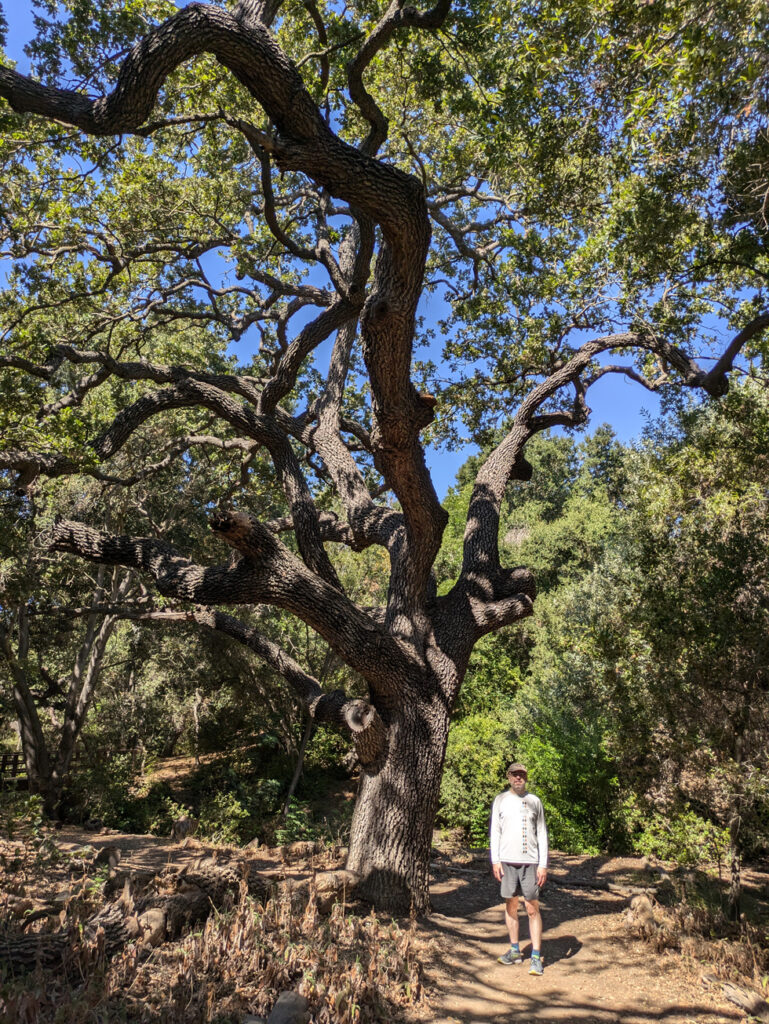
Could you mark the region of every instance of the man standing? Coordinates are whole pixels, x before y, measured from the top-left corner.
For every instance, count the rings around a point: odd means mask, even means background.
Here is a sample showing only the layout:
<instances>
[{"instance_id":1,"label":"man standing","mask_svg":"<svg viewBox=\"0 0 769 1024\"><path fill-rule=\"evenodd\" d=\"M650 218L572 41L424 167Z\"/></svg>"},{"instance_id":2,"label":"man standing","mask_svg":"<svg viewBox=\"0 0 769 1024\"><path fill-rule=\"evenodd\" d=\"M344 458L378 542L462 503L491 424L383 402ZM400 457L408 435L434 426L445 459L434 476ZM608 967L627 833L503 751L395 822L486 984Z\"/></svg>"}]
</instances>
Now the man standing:
<instances>
[{"instance_id":1,"label":"man standing","mask_svg":"<svg viewBox=\"0 0 769 1024\"><path fill-rule=\"evenodd\" d=\"M510 940L510 949L497 959L504 965L521 964L523 959L520 952L518 911L519 893L523 896L528 918L532 946L530 974L543 975L543 963L541 954L542 922L539 905L539 894L547 879L548 838L542 801L527 791L527 769L521 763L512 763L506 771L510 789L495 798L492 809L490 836L490 853L494 876L501 884L501 895L505 902L505 918Z\"/></svg>"}]
</instances>

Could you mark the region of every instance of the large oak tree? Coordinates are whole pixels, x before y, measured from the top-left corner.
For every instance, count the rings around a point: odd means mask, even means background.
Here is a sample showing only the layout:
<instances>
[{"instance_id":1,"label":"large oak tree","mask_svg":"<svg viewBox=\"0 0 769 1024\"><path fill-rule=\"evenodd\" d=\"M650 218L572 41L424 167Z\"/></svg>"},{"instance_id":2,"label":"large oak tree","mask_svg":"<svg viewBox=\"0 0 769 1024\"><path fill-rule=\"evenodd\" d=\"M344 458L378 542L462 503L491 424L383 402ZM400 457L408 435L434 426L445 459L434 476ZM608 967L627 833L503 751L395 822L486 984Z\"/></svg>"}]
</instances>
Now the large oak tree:
<instances>
[{"instance_id":1,"label":"large oak tree","mask_svg":"<svg viewBox=\"0 0 769 1024\"><path fill-rule=\"evenodd\" d=\"M758 285L765 273L758 185L767 177L748 151L763 130L764 98L738 57L753 40L731 35L733 90L687 91L687 54L716 51L722 25L656 4L650 14L622 4L552 5L334 3L243 0L231 8L193 3L181 8L154 0L126 8L80 2L61 17L53 4L39 20L32 76L0 67L7 183L3 207L4 253L17 261L2 299L4 439L0 460L8 485L27 492L58 476L85 473L110 488L158 480L173 461L191 468L206 450L231 459L231 480L209 499L212 542L198 561L185 543L183 504L173 539L142 520L137 535L110 534L83 514L51 526L51 548L105 565L127 566L155 582L158 616L195 621L248 647L283 676L316 721L348 729L363 767L347 862L365 895L393 909L426 908L429 853L449 724L474 643L532 613L536 585L529 569L502 564L498 537L501 503L508 482L530 477L524 446L543 429L583 425L589 388L608 373L622 374L653 390L681 385L711 396L723 394L736 359L769 323ZM462 421L483 442L504 422L501 437L478 469L467 516L461 568L452 586L439 596L432 571L447 520L426 467L424 437L455 439ZM233 607L280 608L306 622L365 683L366 699L330 691ZM381 604L362 605L340 583L335 546L358 552L377 546L387 553L390 580ZM449 374L415 360L415 343L426 339L419 300L442 284L446 289L445 345ZM706 367L695 356L717 313L732 337ZM278 497L269 508L249 481L271 475ZM253 361L237 363L228 345L257 337ZM706 141L687 118L697 108L708 112ZM705 46L679 45L705 24Z\"/></svg>"}]
</instances>

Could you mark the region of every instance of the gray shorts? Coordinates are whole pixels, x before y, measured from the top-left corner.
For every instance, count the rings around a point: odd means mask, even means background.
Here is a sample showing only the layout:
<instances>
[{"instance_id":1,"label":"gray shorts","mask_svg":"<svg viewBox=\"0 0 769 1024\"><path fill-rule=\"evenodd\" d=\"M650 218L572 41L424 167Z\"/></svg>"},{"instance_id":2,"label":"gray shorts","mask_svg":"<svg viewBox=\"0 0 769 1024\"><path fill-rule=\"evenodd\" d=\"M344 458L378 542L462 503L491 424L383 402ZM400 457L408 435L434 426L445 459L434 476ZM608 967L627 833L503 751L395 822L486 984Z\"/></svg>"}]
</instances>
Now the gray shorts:
<instances>
[{"instance_id":1,"label":"gray shorts","mask_svg":"<svg viewBox=\"0 0 769 1024\"><path fill-rule=\"evenodd\" d=\"M508 863L503 863L503 875L500 892L502 898L507 900L521 893L526 901L539 900L539 887L537 883L537 864L530 864L516 865Z\"/></svg>"}]
</instances>

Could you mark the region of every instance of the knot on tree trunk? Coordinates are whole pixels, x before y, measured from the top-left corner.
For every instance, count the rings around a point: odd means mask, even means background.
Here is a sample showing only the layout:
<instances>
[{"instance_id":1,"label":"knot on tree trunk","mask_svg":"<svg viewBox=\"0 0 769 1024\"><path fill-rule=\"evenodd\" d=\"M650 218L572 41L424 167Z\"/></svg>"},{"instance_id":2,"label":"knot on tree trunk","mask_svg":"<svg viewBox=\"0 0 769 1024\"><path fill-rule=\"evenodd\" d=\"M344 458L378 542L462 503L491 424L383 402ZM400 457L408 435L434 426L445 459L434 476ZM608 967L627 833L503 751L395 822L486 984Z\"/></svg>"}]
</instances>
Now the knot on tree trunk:
<instances>
[{"instance_id":1,"label":"knot on tree trunk","mask_svg":"<svg viewBox=\"0 0 769 1024\"><path fill-rule=\"evenodd\" d=\"M502 569L499 583L495 589L499 598L520 594L526 595L532 601L536 598L537 590L534 574L527 566L517 566L509 569Z\"/></svg>"},{"instance_id":2,"label":"knot on tree trunk","mask_svg":"<svg viewBox=\"0 0 769 1024\"><path fill-rule=\"evenodd\" d=\"M358 758L364 771L370 774L376 774L384 764L387 754L387 728L378 713L375 707L363 700L357 699L347 703L343 710L343 716L352 736Z\"/></svg>"},{"instance_id":3,"label":"knot on tree trunk","mask_svg":"<svg viewBox=\"0 0 769 1024\"><path fill-rule=\"evenodd\" d=\"M238 539L246 536L252 531L253 521L247 513L242 512L218 510L211 515L209 522L212 531L220 534L232 544Z\"/></svg>"},{"instance_id":4,"label":"knot on tree trunk","mask_svg":"<svg viewBox=\"0 0 769 1024\"><path fill-rule=\"evenodd\" d=\"M247 513L235 511L216 511L210 516L209 523L211 530L223 538L227 543L247 556L263 559L276 555L279 543L270 531Z\"/></svg>"}]
</instances>

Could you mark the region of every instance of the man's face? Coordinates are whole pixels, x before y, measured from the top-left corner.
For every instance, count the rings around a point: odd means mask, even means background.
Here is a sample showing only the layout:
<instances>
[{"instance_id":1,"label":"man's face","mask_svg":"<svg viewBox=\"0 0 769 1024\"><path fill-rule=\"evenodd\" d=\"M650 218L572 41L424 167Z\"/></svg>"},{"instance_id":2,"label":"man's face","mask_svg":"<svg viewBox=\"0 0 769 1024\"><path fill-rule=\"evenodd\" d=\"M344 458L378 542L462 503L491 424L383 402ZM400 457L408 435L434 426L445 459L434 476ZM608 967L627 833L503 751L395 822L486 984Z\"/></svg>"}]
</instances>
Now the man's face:
<instances>
[{"instance_id":1,"label":"man's face","mask_svg":"<svg viewBox=\"0 0 769 1024\"><path fill-rule=\"evenodd\" d=\"M508 773L508 780L511 788L516 794L521 795L526 791L526 774L522 772L514 772L512 773Z\"/></svg>"}]
</instances>

